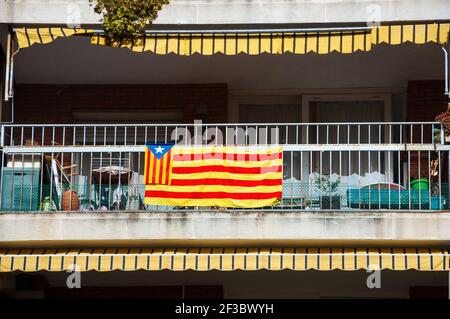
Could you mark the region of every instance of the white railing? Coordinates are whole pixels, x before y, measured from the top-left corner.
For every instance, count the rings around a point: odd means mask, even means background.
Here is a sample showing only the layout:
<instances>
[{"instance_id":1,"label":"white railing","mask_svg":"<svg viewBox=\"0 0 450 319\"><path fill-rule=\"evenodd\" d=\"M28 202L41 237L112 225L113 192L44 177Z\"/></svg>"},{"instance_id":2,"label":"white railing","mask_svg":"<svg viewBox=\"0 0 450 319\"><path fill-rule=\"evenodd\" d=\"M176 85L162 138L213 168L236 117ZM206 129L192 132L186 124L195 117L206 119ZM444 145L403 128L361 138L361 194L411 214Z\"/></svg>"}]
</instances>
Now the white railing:
<instances>
[{"instance_id":1,"label":"white railing","mask_svg":"<svg viewBox=\"0 0 450 319\"><path fill-rule=\"evenodd\" d=\"M166 143L171 142L184 145L198 145L211 144L220 145L277 144L288 145L309 144L313 145L386 144L444 144L444 136L437 133L443 129L442 124L433 122L374 122L370 123L300 123L284 124L264 123L208 124L198 123L181 125L177 124L62 124L57 125L41 124L2 125L2 146L135 146L147 143Z\"/></svg>"},{"instance_id":2,"label":"white railing","mask_svg":"<svg viewBox=\"0 0 450 319\"><path fill-rule=\"evenodd\" d=\"M263 209L317 209L438 210L448 209L449 194L448 175L450 145L445 144L444 129L440 123L428 122L376 122L370 123L294 123L178 124L18 124L1 126L2 167L0 189L2 211L43 210L62 210L67 187L76 192L69 192L68 207L73 209L92 210L167 210L175 207L150 207L143 204L144 145L148 143L172 143L184 145L239 145L272 144L283 145L283 197L279 205Z\"/></svg>"}]
</instances>

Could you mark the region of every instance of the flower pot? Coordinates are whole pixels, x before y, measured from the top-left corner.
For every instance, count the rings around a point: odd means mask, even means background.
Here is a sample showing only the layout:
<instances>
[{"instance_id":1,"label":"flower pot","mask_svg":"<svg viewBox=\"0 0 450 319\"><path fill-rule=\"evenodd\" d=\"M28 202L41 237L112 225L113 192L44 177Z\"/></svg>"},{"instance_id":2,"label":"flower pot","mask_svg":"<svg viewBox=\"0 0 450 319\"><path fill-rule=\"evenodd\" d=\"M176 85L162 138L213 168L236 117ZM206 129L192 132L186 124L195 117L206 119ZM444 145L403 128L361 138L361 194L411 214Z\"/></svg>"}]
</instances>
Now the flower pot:
<instances>
[{"instance_id":1,"label":"flower pot","mask_svg":"<svg viewBox=\"0 0 450 319\"><path fill-rule=\"evenodd\" d=\"M340 209L341 207L341 196L337 195L333 195L335 196L320 196L320 208L323 209L327 210L332 209Z\"/></svg>"},{"instance_id":2,"label":"flower pot","mask_svg":"<svg viewBox=\"0 0 450 319\"><path fill-rule=\"evenodd\" d=\"M410 186L412 190L428 190L429 188L429 181L426 179L422 178L420 179L415 179L411 180Z\"/></svg>"},{"instance_id":3,"label":"flower pot","mask_svg":"<svg viewBox=\"0 0 450 319\"><path fill-rule=\"evenodd\" d=\"M75 211L79 209L79 200L78 196L76 192L72 190L68 190L63 193L61 200L61 209L64 211Z\"/></svg>"}]
</instances>

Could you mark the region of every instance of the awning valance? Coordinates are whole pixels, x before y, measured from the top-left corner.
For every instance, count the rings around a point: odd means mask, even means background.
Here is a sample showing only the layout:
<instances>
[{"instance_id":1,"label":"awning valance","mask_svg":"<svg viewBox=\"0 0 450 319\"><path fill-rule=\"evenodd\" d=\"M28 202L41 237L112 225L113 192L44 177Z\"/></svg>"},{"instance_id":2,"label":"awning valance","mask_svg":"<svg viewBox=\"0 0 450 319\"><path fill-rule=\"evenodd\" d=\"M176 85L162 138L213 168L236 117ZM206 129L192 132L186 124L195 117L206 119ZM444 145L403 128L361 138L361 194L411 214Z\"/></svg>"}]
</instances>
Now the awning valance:
<instances>
[{"instance_id":1,"label":"awning valance","mask_svg":"<svg viewBox=\"0 0 450 319\"><path fill-rule=\"evenodd\" d=\"M35 44L47 44L52 42L56 40L57 38L73 36L74 35L79 35L88 36L93 34L93 31L88 29L74 28L23 28L19 29L16 29L15 32L17 39L18 45L20 49L29 47Z\"/></svg>"},{"instance_id":2,"label":"awning valance","mask_svg":"<svg viewBox=\"0 0 450 319\"><path fill-rule=\"evenodd\" d=\"M151 52L162 55L167 54L174 54L187 56L195 54L207 55L220 54L231 55L244 54L255 55L264 53L273 54L282 54L287 53L300 54L313 53L324 54L333 52L346 53L352 53L358 51L370 51L374 45L384 43L394 45L409 42L419 44L434 42L440 44L444 44L449 42L450 23L424 23L422 24L400 25L385 25L368 29L346 30L339 31L271 32L263 31L259 32L213 33L147 33L145 37L141 37L132 43L123 43L117 46L126 47L136 52ZM23 28L16 30L19 48L25 48L37 43L49 43L59 37L78 35L90 36L92 44L101 45L106 45L105 38L101 35L95 34L93 30L85 29L43 28Z\"/></svg>"},{"instance_id":3,"label":"awning valance","mask_svg":"<svg viewBox=\"0 0 450 319\"><path fill-rule=\"evenodd\" d=\"M379 249L345 248L224 248L161 249L110 249L44 249L0 250L0 272L20 271L31 272L42 270L49 271L64 271L68 269L73 269L73 265L78 265L80 271L109 271L120 270L124 271L147 270L151 271L166 270L180 271L191 270L201 271L216 270L222 271L241 270L293 270L302 271L311 269L324 271L335 270L353 271L361 269L379 269L433 271L448 271L450 259L449 249L393 249L383 248Z\"/></svg>"}]
</instances>

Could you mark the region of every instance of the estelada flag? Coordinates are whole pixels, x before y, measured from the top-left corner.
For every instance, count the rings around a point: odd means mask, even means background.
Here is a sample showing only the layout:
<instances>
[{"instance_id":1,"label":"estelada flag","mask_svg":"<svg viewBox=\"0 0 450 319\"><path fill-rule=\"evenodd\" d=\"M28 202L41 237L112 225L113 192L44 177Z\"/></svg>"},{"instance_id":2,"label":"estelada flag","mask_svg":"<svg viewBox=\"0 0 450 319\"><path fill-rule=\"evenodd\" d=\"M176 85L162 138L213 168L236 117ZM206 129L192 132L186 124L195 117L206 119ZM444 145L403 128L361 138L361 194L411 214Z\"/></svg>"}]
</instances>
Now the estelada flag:
<instances>
[{"instance_id":1,"label":"estelada flag","mask_svg":"<svg viewBox=\"0 0 450 319\"><path fill-rule=\"evenodd\" d=\"M152 205L177 206L208 206L249 208L271 206L279 203L282 193L282 146L172 146L167 150L167 144L160 145L147 145L145 168L144 176L146 185L145 196L145 204Z\"/></svg>"},{"instance_id":2,"label":"estelada flag","mask_svg":"<svg viewBox=\"0 0 450 319\"><path fill-rule=\"evenodd\" d=\"M171 150L174 144L146 144L145 156L144 181L145 185L152 184L170 185L172 165L172 161Z\"/></svg>"}]
</instances>

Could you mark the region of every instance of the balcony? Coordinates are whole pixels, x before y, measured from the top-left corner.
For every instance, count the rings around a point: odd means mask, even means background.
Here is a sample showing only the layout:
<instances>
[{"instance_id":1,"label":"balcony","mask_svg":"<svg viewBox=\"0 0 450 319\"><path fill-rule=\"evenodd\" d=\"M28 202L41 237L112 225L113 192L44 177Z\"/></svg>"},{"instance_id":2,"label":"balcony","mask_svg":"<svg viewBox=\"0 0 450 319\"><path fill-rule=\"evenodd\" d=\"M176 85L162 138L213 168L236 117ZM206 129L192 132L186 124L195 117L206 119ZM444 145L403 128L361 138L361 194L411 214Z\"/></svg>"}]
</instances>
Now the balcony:
<instances>
[{"instance_id":1,"label":"balcony","mask_svg":"<svg viewBox=\"0 0 450 319\"><path fill-rule=\"evenodd\" d=\"M283 210L294 212L335 211L436 211L447 210L449 206L449 156L450 146L446 145L442 124L430 122L371 122L367 123L304 123L298 124L268 123L206 124L202 123L186 124L64 124L57 125L37 124L2 125L1 130L2 161L1 170L1 209L3 213L29 211L45 213L72 210L95 213L109 211L146 212L197 211L216 208L155 206L144 204L144 148L146 143L171 143L188 146L215 145L283 145L283 174L282 197L278 205L253 209L225 208L221 211L238 211L260 210L276 212Z\"/></svg>"}]
</instances>

